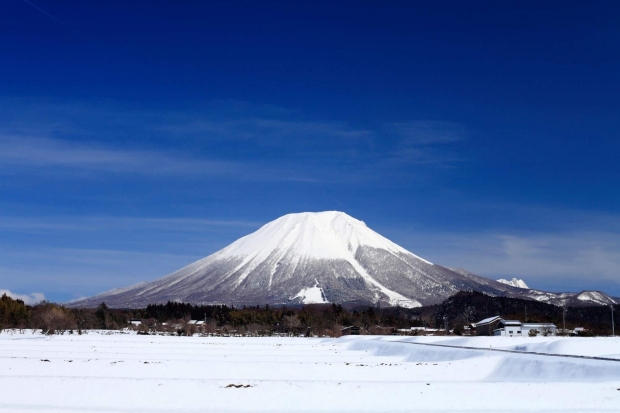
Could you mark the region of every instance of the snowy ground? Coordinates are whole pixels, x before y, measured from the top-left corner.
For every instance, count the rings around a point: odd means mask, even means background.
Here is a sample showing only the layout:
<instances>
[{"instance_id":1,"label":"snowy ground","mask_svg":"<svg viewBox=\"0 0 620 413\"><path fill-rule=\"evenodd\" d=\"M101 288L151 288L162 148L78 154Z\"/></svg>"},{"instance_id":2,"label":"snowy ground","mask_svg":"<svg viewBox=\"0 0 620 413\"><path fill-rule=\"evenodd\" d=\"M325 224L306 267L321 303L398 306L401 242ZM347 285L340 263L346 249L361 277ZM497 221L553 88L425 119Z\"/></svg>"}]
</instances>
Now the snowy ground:
<instances>
[{"instance_id":1,"label":"snowy ground","mask_svg":"<svg viewBox=\"0 0 620 413\"><path fill-rule=\"evenodd\" d=\"M620 359L620 338L530 338L352 337L337 339L273 338L201 338L90 334L81 336L69 335L48 337L35 334L12 334L0 333L0 412L329 412L620 412L620 362L544 355L501 353L487 349L503 349L553 354L584 355ZM481 350L421 345L415 343L475 347Z\"/></svg>"}]
</instances>

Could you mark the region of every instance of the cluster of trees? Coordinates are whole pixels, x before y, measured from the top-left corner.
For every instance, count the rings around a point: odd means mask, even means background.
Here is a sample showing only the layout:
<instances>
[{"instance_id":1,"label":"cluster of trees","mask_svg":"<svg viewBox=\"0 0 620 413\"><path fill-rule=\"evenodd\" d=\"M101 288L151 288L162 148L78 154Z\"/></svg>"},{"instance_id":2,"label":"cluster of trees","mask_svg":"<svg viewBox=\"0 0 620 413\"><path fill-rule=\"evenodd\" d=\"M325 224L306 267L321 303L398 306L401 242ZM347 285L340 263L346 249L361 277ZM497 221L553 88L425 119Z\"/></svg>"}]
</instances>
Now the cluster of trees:
<instances>
[{"instance_id":1,"label":"cluster of trees","mask_svg":"<svg viewBox=\"0 0 620 413\"><path fill-rule=\"evenodd\" d=\"M22 300L15 300L4 293L0 299L0 331L4 328L26 328L27 325L30 318L30 308L26 306Z\"/></svg>"},{"instance_id":2,"label":"cluster of trees","mask_svg":"<svg viewBox=\"0 0 620 413\"><path fill-rule=\"evenodd\" d=\"M14 299L5 294L0 297L0 332L4 329L35 329L51 334L75 330L80 334L82 330L95 329L118 329L126 327L131 318L141 313L140 311L126 310L110 310L104 303L96 309L72 309L56 304L48 302L43 302L33 306L26 305L22 300Z\"/></svg>"},{"instance_id":3,"label":"cluster of trees","mask_svg":"<svg viewBox=\"0 0 620 413\"><path fill-rule=\"evenodd\" d=\"M24 301L13 299L4 293L0 300L0 330L10 328L24 329L29 328L34 328L43 330L47 332L63 331L71 329L76 326L73 316L69 310L61 306L45 302L33 307L25 305Z\"/></svg>"},{"instance_id":4,"label":"cluster of trees","mask_svg":"<svg viewBox=\"0 0 620 413\"><path fill-rule=\"evenodd\" d=\"M22 301L13 299L5 295L0 302L0 328L39 329L47 333L81 332L90 329L104 329L115 330L128 327L131 319L141 320L142 324L137 328L142 332L160 331L181 334L191 334L197 331L196 326L191 324L190 320L206 321L201 327L202 331L209 333L231 333L257 335L270 335L276 333L300 335L315 335L338 336L343 326L359 326L364 333L389 333L395 328L405 328L422 325L418 309L388 308L377 309L372 307L353 309L346 309L339 305L331 304L319 304L293 308L263 306L237 308L223 305L207 306L170 302L164 305L150 305L143 309L110 309L103 303L95 309L74 309L47 302L32 306L26 306Z\"/></svg>"},{"instance_id":5,"label":"cluster of trees","mask_svg":"<svg viewBox=\"0 0 620 413\"><path fill-rule=\"evenodd\" d=\"M0 331L7 328L38 329L48 333L60 333L93 329L117 330L128 327L131 319L142 320L142 325L138 327L141 332L163 331L180 334L192 334L198 330L189 320L205 321L200 330L207 333L230 333L256 335L270 335L276 333L304 335L338 336L343 326L358 326L363 334L389 334L396 329L424 326L439 328L447 326L458 334L462 333L462 327L490 316L497 315L510 319L518 319L522 321L553 323L561 328L565 319L567 329L584 326L592 335L609 335L611 331L611 313L608 307L600 306L563 308L535 301L504 297L493 297L477 292L460 292L438 305L409 309L396 307L388 308L347 308L334 304L316 304L299 307L237 307L222 305L207 306L173 302L165 304L150 305L143 309L110 309L103 303L95 309L74 309L47 302L29 306L4 294L0 299ZM616 306L616 325L620 327L620 307Z\"/></svg>"}]
</instances>

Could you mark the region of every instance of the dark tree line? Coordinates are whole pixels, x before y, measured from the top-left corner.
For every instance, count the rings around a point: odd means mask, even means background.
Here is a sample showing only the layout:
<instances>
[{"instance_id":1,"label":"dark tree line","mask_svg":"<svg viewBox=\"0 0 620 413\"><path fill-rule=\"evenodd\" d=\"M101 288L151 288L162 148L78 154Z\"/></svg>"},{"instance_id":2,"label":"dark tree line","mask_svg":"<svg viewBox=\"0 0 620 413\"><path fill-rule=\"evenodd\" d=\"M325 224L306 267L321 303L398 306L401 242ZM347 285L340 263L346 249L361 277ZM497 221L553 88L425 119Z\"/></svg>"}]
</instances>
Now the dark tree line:
<instances>
[{"instance_id":1,"label":"dark tree line","mask_svg":"<svg viewBox=\"0 0 620 413\"><path fill-rule=\"evenodd\" d=\"M63 333L67 331L78 331L93 329L118 329L126 327L131 318L143 314L142 310L110 310L104 303L95 309L73 309L49 302L43 302L33 306L27 305L21 300L14 299L5 294L0 299L0 331L4 329L36 329L48 333Z\"/></svg>"},{"instance_id":2,"label":"dark tree line","mask_svg":"<svg viewBox=\"0 0 620 413\"><path fill-rule=\"evenodd\" d=\"M254 306L237 308L224 305L210 306L195 306L184 303L169 302L164 305L148 305L144 313L145 317L161 323L171 320L185 320L189 319L200 320L219 328L227 327L231 329L244 331L279 332L291 332L297 334L313 334L338 335L342 326L357 326L369 331L382 326L388 326L394 328L408 328L422 323L419 317L419 312L400 308L385 308L381 309L370 307L355 309L345 309L341 305L331 304L315 304L292 308L286 307Z\"/></svg>"}]
</instances>

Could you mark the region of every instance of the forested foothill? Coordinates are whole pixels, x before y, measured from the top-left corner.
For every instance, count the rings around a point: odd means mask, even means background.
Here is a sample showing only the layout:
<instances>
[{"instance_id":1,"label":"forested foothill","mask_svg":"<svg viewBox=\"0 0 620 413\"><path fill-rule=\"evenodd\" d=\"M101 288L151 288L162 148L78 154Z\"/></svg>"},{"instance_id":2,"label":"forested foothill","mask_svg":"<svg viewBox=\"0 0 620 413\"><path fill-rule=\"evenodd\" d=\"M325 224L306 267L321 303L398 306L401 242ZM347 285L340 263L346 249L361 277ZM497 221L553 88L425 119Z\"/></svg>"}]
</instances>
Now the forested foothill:
<instances>
[{"instance_id":1,"label":"forested foothill","mask_svg":"<svg viewBox=\"0 0 620 413\"><path fill-rule=\"evenodd\" d=\"M498 315L506 319L534 323L553 323L563 330L565 322L566 330L573 330L578 327L583 328L582 335L611 335L612 331L611 319L612 315L611 308L603 305L562 307L538 301L496 296L491 296L478 292L459 292L439 305L435 306L432 312L436 325L442 325L445 318L450 326L458 327L492 316ZM620 305L616 304L614 308L614 318L617 327L620 320L618 313Z\"/></svg>"},{"instance_id":2,"label":"forested foothill","mask_svg":"<svg viewBox=\"0 0 620 413\"><path fill-rule=\"evenodd\" d=\"M244 306L239 308L225 305L196 305L174 302L150 305L143 309L111 309L104 303L93 309L76 309L53 303L45 302L32 306L4 295L0 298L0 331L5 329L22 330L30 329L47 334L81 334L90 330L137 330L139 334L157 334L190 335L195 334L257 336L284 335L340 337L342 328L350 326L359 327L360 334L382 335L400 333L413 327L423 327L441 329L447 325L453 334L465 334L467 326L486 317L498 315L504 318L530 322L555 323L561 330L565 323L567 331L582 326L584 335L611 335L611 312L609 306L568 307L564 308L536 301L502 297L494 297L478 292L460 292L438 305L410 309L398 307L345 307L334 304L314 304L297 307ZM620 306L615 305L616 326L620 325ZM410 334L423 334L419 329L413 329Z\"/></svg>"}]
</instances>

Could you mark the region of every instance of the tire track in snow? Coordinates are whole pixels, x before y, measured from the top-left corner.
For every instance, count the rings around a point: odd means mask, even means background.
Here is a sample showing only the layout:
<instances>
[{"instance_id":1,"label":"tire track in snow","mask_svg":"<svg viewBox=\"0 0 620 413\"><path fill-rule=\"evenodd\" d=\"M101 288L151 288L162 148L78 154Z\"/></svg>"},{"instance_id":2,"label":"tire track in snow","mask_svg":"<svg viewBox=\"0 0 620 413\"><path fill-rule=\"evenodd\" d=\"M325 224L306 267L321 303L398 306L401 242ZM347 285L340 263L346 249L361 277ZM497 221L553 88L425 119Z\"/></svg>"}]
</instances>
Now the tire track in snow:
<instances>
[{"instance_id":1,"label":"tire track in snow","mask_svg":"<svg viewBox=\"0 0 620 413\"><path fill-rule=\"evenodd\" d=\"M391 341L394 342L414 345L460 349L473 350L477 351L496 352L529 355L533 355L554 357L569 358L593 360L620 362L620 359L614 358L594 356L576 355L560 354L536 352L532 352L516 350L501 349L485 348L481 347L461 346L442 344L401 341Z\"/></svg>"}]
</instances>

